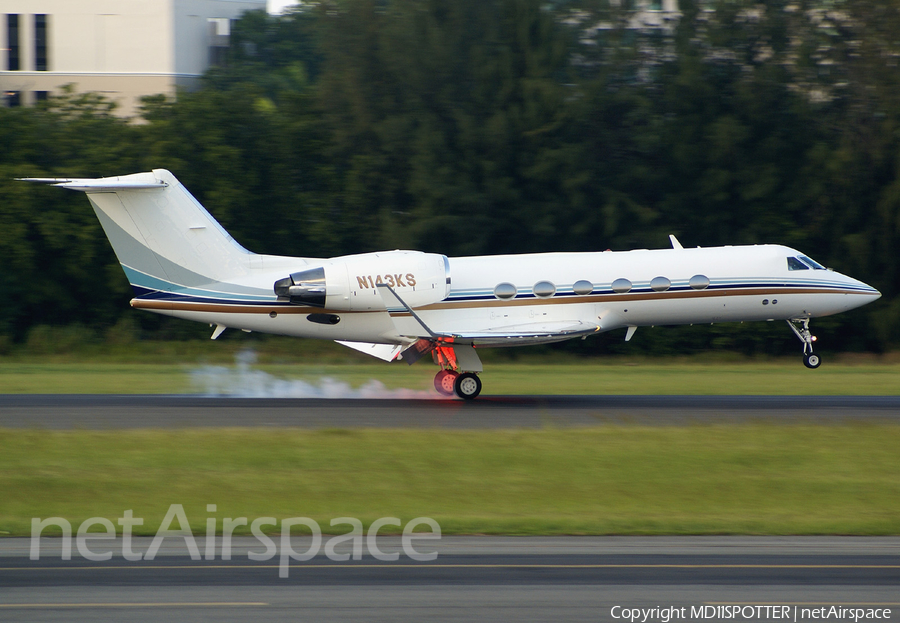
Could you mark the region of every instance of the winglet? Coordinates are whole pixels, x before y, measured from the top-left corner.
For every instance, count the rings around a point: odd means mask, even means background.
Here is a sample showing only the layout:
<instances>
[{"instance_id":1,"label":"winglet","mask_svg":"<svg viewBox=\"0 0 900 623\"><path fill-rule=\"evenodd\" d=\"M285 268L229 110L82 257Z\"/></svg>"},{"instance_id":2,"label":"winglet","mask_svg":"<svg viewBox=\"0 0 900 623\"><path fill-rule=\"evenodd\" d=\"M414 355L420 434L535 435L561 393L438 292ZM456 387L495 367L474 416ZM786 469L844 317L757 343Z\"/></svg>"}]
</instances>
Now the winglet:
<instances>
[{"instance_id":1,"label":"winglet","mask_svg":"<svg viewBox=\"0 0 900 623\"><path fill-rule=\"evenodd\" d=\"M670 234L669 236L672 246L673 249L683 249L683 248L682 244L678 241L674 234Z\"/></svg>"}]
</instances>

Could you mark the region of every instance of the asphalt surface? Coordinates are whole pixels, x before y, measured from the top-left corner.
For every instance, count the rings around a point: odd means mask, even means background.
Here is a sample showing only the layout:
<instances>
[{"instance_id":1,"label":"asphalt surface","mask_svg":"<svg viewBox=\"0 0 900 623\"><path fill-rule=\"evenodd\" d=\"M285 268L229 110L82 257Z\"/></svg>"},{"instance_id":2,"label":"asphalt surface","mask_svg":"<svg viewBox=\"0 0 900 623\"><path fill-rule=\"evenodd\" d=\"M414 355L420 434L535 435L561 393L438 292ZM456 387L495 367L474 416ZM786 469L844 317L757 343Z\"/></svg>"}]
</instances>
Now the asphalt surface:
<instances>
[{"instance_id":1,"label":"asphalt surface","mask_svg":"<svg viewBox=\"0 0 900 623\"><path fill-rule=\"evenodd\" d=\"M474 401L405 399L350 399L218 398L183 396L82 395L0 395L0 428L89 429L229 426L234 427L417 427L484 428L592 426L607 423L635 423L653 425L757 420L788 422L900 421L900 396L483 396Z\"/></svg>"},{"instance_id":2,"label":"asphalt surface","mask_svg":"<svg viewBox=\"0 0 900 623\"><path fill-rule=\"evenodd\" d=\"M301 562L288 560L287 578L279 577L279 559L253 562L247 553L265 549L255 538L235 538L230 561L223 561L220 547L212 560L191 560L182 538L169 537L154 559L129 562L122 558L121 540L91 542L91 551L113 553L110 561L92 562L79 557L76 547L71 561L61 560L61 539L42 539L39 560L29 560L30 539L0 539L0 620L30 621L161 620L194 621L337 621L348 620L405 621L616 621L623 608L684 607L685 620L779 620L763 607L780 605L792 620L815 620L802 610L834 606L868 609L886 608L900 614L900 538L744 537L450 537L416 544L418 553L437 553L435 560L419 563L405 555L399 538L379 539L380 551L401 554L397 562L380 562L365 548L360 560L334 561L323 555ZM722 604L749 607L741 617L716 616ZM309 548L309 539L295 538L290 545L297 553ZM132 545L134 552L145 553L151 539L142 537ZM708 608L705 616L690 617L691 608ZM337 553L350 553L349 543L336 548ZM659 614L646 620L665 623Z\"/></svg>"}]
</instances>

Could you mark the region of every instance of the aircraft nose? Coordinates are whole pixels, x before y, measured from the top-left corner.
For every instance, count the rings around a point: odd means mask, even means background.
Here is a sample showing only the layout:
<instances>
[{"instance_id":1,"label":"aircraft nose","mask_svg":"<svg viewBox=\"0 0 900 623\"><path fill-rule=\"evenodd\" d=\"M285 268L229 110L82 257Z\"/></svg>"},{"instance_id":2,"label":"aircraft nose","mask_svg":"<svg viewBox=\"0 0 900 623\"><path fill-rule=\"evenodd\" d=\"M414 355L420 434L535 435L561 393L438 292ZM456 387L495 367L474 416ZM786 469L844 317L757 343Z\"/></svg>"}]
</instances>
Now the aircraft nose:
<instances>
[{"instance_id":1,"label":"aircraft nose","mask_svg":"<svg viewBox=\"0 0 900 623\"><path fill-rule=\"evenodd\" d=\"M854 297L858 303L854 307L858 307L873 302L882 296L881 292L875 288L861 281L848 277L852 289L856 290Z\"/></svg>"},{"instance_id":2,"label":"aircraft nose","mask_svg":"<svg viewBox=\"0 0 900 623\"><path fill-rule=\"evenodd\" d=\"M873 297L875 297L870 300L876 300L882 296L881 292L872 286L861 281L857 281L860 287L866 291L863 293Z\"/></svg>"}]
</instances>

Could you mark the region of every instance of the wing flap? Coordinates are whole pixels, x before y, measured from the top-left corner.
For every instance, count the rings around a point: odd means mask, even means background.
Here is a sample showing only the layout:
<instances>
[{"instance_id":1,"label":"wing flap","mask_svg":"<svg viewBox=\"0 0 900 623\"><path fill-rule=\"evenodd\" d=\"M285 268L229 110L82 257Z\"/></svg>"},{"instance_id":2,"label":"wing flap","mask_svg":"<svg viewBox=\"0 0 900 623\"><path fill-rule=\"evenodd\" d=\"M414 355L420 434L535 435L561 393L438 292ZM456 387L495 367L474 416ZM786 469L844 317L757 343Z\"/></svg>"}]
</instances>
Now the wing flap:
<instances>
[{"instance_id":1,"label":"wing flap","mask_svg":"<svg viewBox=\"0 0 900 623\"><path fill-rule=\"evenodd\" d=\"M555 322L543 322L504 326L459 334L454 334L460 337L466 338L517 337L574 337L579 335L595 333L600 330L600 325L578 321L557 321Z\"/></svg>"},{"instance_id":2,"label":"wing flap","mask_svg":"<svg viewBox=\"0 0 900 623\"><path fill-rule=\"evenodd\" d=\"M557 322L544 322L513 325L503 327L491 328L479 331L467 331L454 334L456 340L478 346L507 346L556 342L592 334L600 331L600 325L579 321L561 321Z\"/></svg>"},{"instance_id":3,"label":"wing flap","mask_svg":"<svg viewBox=\"0 0 900 623\"><path fill-rule=\"evenodd\" d=\"M404 345L382 344L345 341L336 340L336 343L388 362L394 361L400 353L405 347Z\"/></svg>"}]
</instances>

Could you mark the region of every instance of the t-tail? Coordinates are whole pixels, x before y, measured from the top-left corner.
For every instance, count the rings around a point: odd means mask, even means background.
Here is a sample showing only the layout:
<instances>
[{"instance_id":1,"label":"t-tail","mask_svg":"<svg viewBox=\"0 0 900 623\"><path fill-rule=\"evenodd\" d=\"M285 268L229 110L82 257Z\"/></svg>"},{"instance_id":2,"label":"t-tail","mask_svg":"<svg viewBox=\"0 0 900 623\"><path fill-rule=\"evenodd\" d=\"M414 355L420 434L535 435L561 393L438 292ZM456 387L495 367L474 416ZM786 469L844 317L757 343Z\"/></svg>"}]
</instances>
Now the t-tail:
<instances>
[{"instance_id":1,"label":"t-tail","mask_svg":"<svg viewBox=\"0 0 900 623\"><path fill-rule=\"evenodd\" d=\"M168 170L158 169L149 172L95 179L27 178L23 181L41 182L86 193L123 269L137 296L196 288L219 282L239 279L248 273L256 256L239 245Z\"/></svg>"}]
</instances>

